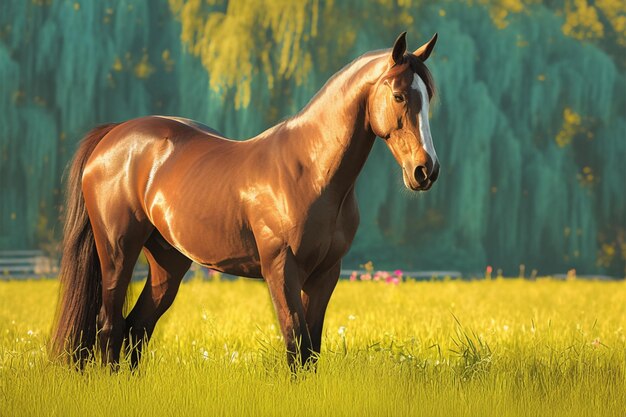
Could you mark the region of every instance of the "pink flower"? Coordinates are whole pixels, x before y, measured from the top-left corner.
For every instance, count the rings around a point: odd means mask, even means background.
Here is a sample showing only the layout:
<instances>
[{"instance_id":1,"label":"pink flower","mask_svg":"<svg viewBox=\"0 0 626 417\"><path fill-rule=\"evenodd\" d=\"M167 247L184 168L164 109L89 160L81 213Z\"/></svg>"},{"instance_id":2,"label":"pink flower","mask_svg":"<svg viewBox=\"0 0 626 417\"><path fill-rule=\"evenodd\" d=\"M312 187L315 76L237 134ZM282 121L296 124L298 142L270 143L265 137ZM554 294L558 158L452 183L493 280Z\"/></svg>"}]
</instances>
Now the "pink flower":
<instances>
[{"instance_id":1,"label":"pink flower","mask_svg":"<svg viewBox=\"0 0 626 417\"><path fill-rule=\"evenodd\" d=\"M353 271L350 276L349 279L351 281L356 281L357 279L357 272L355 271Z\"/></svg>"},{"instance_id":2,"label":"pink flower","mask_svg":"<svg viewBox=\"0 0 626 417\"><path fill-rule=\"evenodd\" d=\"M400 282L400 278L398 277L388 276L385 281L387 284L398 285Z\"/></svg>"},{"instance_id":3,"label":"pink flower","mask_svg":"<svg viewBox=\"0 0 626 417\"><path fill-rule=\"evenodd\" d=\"M491 274L493 270L492 266L488 265L486 268L486 272L487 274Z\"/></svg>"},{"instance_id":4,"label":"pink flower","mask_svg":"<svg viewBox=\"0 0 626 417\"><path fill-rule=\"evenodd\" d=\"M360 280L364 281L368 281L372 279L371 274L367 273L366 274L362 274L360 277Z\"/></svg>"},{"instance_id":5,"label":"pink flower","mask_svg":"<svg viewBox=\"0 0 626 417\"><path fill-rule=\"evenodd\" d=\"M403 273L403 271L399 269L395 270L393 274L397 277L402 277Z\"/></svg>"}]
</instances>

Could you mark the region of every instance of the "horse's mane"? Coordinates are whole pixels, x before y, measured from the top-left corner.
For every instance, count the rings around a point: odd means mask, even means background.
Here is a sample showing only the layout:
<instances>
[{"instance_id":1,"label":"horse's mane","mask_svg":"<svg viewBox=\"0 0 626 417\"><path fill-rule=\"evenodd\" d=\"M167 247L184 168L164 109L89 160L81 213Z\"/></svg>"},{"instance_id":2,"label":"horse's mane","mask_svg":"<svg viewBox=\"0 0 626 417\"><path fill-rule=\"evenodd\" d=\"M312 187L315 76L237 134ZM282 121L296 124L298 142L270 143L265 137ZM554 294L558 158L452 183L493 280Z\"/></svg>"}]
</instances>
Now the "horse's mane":
<instances>
[{"instance_id":1,"label":"horse's mane","mask_svg":"<svg viewBox=\"0 0 626 417\"><path fill-rule=\"evenodd\" d=\"M310 106L321 97L322 97L328 88L334 85L336 81L349 76L355 75L374 61L391 53L391 49L384 49L367 52L346 65L329 78L322 88L312 98L303 110ZM410 67L413 72L417 73L420 78L424 81L430 98L435 95L435 84L431 73L421 59L410 53L406 53L403 57L403 62L394 66L383 76L383 80L394 76Z\"/></svg>"},{"instance_id":2,"label":"horse's mane","mask_svg":"<svg viewBox=\"0 0 626 417\"><path fill-rule=\"evenodd\" d=\"M411 70L418 74L425 84L430 98L434 97L435 91L434 81L430 72L424 63L417 57L410 53L406 53L403 58L403 62L394 66L385 73L385 69L376 74L366 74L363 70L369 66L375 66L382 65L382 58L388 57L391 53L391 49L382 49L367 52L361 55L346 65L331 76L319 90L300 111L260 134L258 137L262 137L275 130L293 123L299 123L301 117L318 104L324 105L324 100L334 99L333 95L328 95L329 91L333 94L342 93L346 93L349 87L355 83L359 84L359 76L361 83L373 84L377 82L382 76L384 79L392 77L405 70L410 66Z\"/></svg>"}]
</instances>

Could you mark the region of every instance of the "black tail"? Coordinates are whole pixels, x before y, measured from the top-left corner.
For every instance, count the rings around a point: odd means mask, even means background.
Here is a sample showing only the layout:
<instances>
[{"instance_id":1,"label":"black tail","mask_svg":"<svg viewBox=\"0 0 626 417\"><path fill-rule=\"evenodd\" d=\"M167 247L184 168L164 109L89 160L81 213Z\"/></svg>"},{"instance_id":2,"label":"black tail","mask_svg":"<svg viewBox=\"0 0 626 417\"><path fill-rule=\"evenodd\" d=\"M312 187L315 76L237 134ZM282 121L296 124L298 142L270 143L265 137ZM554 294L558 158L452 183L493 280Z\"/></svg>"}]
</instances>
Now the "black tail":
<instances>
[{"instance_id":1,"label":"black tail","mask_svg":"<svg viewBox=\"0 0 626 417\"><path fill-rule=\"evenodd\" d=\"M99 259L96 249L93 232L85 205L81 184L83 171L87 161L96 146L106 134L110 132L117 124L108 124L96 128L89 132L82 141L74 157L67 179L63 252L59 276L60 282L60 294L51 342L51 354L53 358L82 364L92 354L96 339L97 327L96 318L101 306L101 291L102 279Z\"/></svg>"}]
</instances>

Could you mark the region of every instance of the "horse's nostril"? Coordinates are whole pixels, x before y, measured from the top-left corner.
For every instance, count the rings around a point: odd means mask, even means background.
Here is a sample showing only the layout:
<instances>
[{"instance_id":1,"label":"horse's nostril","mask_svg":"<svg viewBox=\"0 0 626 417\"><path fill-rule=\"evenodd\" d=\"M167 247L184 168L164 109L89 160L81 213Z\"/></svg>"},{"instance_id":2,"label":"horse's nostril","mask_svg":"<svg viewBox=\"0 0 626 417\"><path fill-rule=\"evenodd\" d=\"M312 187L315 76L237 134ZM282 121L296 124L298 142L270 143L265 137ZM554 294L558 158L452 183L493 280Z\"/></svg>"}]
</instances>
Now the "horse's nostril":
<instances>
[{"instance_id":1,"label":"horse's nostril","mask_svg":"<svg viewBox=\"0 0 626 417\"><path fill-rule=\"evenodd\" d=\"M427 172L427 170L425 166L420 165L416 167L414 174L415 175L415 179L420 183L424 182L428 177Z\"/></svg>"}]
</instances>

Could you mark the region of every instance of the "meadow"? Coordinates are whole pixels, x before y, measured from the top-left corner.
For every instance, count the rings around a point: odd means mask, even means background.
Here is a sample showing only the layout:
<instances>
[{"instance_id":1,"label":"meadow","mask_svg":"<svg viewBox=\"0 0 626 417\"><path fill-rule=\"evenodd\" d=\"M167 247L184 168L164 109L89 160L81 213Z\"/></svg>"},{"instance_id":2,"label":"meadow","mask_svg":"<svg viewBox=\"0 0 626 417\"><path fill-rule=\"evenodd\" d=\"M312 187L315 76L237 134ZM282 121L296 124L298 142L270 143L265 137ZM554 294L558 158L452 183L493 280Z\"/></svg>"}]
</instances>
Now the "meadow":
<instances>
[{"instance_id":1,"label":"meadow","mask_svg":"<svg viewBox=\"0 0 626 417\"><path fill-rule=\"evenodd\" d=\"M324 343L317 371L292 376L285 363L284 350L265 285L255 281L190 281L183 284L174 306L161 320L139 371L132 373L125 361L117 374L93 364L81 373L50 362L45 351L58 290L56 280L0 281L0 416L284 416L624 416L626 408L626 282L497 279L480 281L384 282L340 281L327 312ZM132 292L139 294L138 283Z\"/></svg>"}]
</instances>

